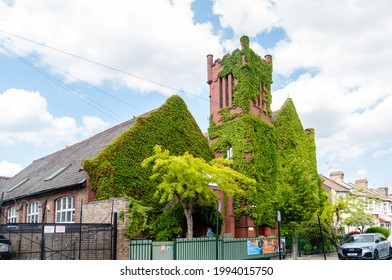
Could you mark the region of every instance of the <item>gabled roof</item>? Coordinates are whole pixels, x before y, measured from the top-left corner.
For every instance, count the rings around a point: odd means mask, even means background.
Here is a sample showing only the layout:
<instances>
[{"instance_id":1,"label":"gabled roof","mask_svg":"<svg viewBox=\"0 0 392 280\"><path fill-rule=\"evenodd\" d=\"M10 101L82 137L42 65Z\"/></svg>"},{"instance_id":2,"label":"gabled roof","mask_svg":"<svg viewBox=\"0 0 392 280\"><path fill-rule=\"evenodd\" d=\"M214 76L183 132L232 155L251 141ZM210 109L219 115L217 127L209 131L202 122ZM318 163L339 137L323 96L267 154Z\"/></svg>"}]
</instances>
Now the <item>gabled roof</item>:
<instances>
[{"instance_id":1,"label":"gabled roof","mask_svg":"<svg viewBox=\"0 0 392 280\"><path fill-rule=\"evenodd\" d=\"M136 122L132 119L111 128L87 139L67 147L61 150L34 161L28 166L13 177L0 180L0 200L2 192L4 194L3 199L4 201L22 198L72 186L83 186L87 178L87 174L82 168L82 161L87 158L93 158L105 147L109 144L121 134L127 130Z\"/></svg>"},{"instance_id":2,"label":"gabled roof","mask_svg":"<svg viewBox=\"0 0 392 280\"><path fill-rule=\"evenodd\" d=\"M337 192L345 192L349 193L351 191L352 187L342 182L338 182L327 177L321 174L320 175L320 176L323 180L323 185L330 190L332 189L333 190Z\"/></svg>"}]
</instances>

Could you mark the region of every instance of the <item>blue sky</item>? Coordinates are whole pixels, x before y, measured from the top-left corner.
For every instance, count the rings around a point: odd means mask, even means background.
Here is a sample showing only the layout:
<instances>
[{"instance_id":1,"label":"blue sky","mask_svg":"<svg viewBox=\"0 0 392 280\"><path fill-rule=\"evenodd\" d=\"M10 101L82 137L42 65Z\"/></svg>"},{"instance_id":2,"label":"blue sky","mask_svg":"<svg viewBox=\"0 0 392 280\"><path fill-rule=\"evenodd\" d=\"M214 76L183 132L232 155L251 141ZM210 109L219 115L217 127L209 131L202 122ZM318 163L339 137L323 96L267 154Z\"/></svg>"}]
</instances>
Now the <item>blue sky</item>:
<instances>
[{"instance_id":1,"label":"blue sky","mask_svg":"<svg viewBox=\"0 0 392 280\"><path fill-rule=\"evenodd\" d=\"M331 170L344 170L346 182L367 177L370 187L392 186L392 180L392 72L392 20L389 1L359 1L334 0L330 1L294 0L290 1L240 0L201 0L95 1L77 0L61 1L7 0L0 3L0 175L11 176L35 160L128 119L159 107L172 93L181 95L202 130L207 132L209 113L209 90L206 80L206 54L213 54L216 59L239 47L239 37L249 35L252 48L262 56L269 54L273 55L274 74L272 110L277 110L288 96L292 98L305 128L313 127L316 131L318 171L327 176Z\"/></svg>"}]
</instances>

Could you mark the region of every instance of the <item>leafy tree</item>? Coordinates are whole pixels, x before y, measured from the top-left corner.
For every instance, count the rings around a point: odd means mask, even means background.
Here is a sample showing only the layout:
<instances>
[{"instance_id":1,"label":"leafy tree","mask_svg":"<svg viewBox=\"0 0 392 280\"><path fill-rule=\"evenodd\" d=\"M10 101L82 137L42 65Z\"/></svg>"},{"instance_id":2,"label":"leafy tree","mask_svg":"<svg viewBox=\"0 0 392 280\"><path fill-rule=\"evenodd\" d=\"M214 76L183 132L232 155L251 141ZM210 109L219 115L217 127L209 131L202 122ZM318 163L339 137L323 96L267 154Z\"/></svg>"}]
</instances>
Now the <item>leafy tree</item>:
<instances>
[{"instance_id":1,"label":"leafy tree","mask_svg":"<svg viewBox=\"0 0 392 280\"><path fill-rule=\"evenodd\" d=\"M367 214L366 211L367 205L370 203L365 194L360 189L352 194L344 196L338 196L331 194L328 201L323 209L322 218L326 223L331 225L332 235L335 241L335 247L339 246L339 237L344 235L344 226L354 226L362 232L366 226L370 226L374 225L374 221L371 215Z\"/></svg>"},{"instance_id":2,"label":"leafy tree","mask_svg":"<svg viewBox=\"0 0 392 280\"><path fill-rule=\"evenodd\" d=\"M326 224L330 225L331 229L331 234L333 241L334 239L334 244L336 248L340 245L340 237L344 235L344 220L342 216L348 209L348 205L344 196L336 196L331 193L330 192L328 201L324 205L324 207L321 214L321 218Z\"/></svg>"},{"instance_id":3,"label":"leafy tree","mask_svg":"<svg viewBox=\"0 0 392 280\"><path fill-rule=\"evenodd\" d=\"M355 204L354 204L350 211L349 215L344 221L346 225L355 227L357 228L363 233L366 226L372 226L375 224L374 220L370 214L366 213L363 204L363 203L367 204L360 198L356 198L355 200L360 202Z\"/></svg>"},{"instance_id":4,"label":"leafy tree","mask_svg":"<svg viewBox=\"0 0 392 280\"><path fill-rule=\"evenodd\" d=\"M375 223L371 215L365 212L367 207L370 203L367 196L363 194L361 190L358 190L354 193L357 195L351 195L346 197L348 204L348 208L346 211L346 215L347 217L343 220L346 225L355 227L361 231L359 232L363 232L366 226L373 226Z\"/></svg>"},{"instance_id":5,"label":"leafy tree","mask_svg":"<svg viewBox=\"0 0 392 280\"><path fill-rule=\"evenodd\" d=\"M182 206L187 223L187 238L193 238L193 221L192 212L195 206L211 206L216 203L217 195L208 185L212 183L216 183L226 196L233 196L237 193L242 193L246 190L253 187L255 181L232 169L227 165L231 162L223 159L213 159L208 163L203 159L194 157L187 152L181 156L171 156L168 150L163 149L158 145L154 147L155 154L143 161L141 166L146 167L152 164L152 170L153 174L149 179L157 181L158 185L154 195L154 197L159 199L159 202L163 204L179 202Z\"/></svg>"}]
</instances>

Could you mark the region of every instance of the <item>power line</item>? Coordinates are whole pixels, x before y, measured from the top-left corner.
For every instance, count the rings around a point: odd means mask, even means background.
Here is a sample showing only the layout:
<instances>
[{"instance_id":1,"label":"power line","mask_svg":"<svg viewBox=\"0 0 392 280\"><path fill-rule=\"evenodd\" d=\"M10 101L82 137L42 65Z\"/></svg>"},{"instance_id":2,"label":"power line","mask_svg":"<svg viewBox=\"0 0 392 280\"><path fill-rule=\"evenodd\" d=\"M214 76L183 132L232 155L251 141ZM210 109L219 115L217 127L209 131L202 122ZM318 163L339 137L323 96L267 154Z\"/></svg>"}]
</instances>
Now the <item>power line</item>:
<instances>
[{"instance_id":1,"label":"power line","mask_svg":"<svg viewBox=\"0 0 392 280\"><path fill-rule=\"evenodd\" d=\"M5 40L0 40L9 45L10 45L21 52L38 60L44 63L52 68L57 70L65 75L77 80L80 82L85 84L89 86L111 98L119 102L142 113L144 113L143 111L136 107L112 95L93 85L76 77L77 76L72 75L57 67L36 56L25 51L18 47L13 44L3 41Z\"/></svg>"},{"instance_id":2,"label":"power line","mask_svg":"<svg viewBox=\"0 0 392 280\"><path fill-rule=\"evenodd\" d=\"M118 72L147 82L153 84L181 93L195 97L206 101L210 102L210 100L194 94L192 94L183 90L178 89L171 86L138 76L117 68L103 64L81 56L65 51L59 49L33 40L10 32L5 31L1 29L0 28L0 32L2 32L12 36L35 44L55 51L68 55L87 62L106 68L110 70Z\"/></svg>"},{"instance_id":3,"label":"power line","mask_svg":"<svg viewBox=\"0 0 392 280\"><path fill-rule=\"evenodd\" d=\"M106 108L100 104L93 100L85 96L84 96L78 91L67 85L58 79L40 69L25 59L19 56L14 52L8 48L4 46L2 46L6 51L19 60L30 67L62 88L76 97L94 108L109 117L118 122L124 121L125 119L121 116L111 110ZM100 107L106 110L112 114L115 115L121 119L119 119L109 114L103 110L99 108Z\"/></svg>"}]
</instances>

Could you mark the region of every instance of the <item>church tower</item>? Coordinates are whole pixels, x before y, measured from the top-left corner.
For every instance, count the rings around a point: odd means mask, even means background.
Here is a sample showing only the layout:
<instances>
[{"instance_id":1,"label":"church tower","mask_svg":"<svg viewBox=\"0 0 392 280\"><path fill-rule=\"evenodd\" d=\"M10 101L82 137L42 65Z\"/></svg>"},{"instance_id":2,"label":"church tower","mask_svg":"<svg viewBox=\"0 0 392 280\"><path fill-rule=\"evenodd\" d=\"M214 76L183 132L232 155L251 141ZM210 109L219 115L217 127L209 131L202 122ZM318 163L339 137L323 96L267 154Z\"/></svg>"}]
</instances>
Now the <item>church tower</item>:
<instances>
[{"instance_id":1,"label":"church tower","mask_svg":"<svg viewBox=\"0 0 392 280\"><path fill-rule=\"evenodd\" d=\"M272 123L271 100L272 68L272 58L269 54L263 58L256 54L249 46L249 38L244 36L240 38L241 48L234 50L231 54L227 54L221 59L214 60L212 55L207 55L207 68L208 82L210 89L210 116L209 137L211 147L217 157L222 157L233 160L233 168L258 181L272 186L275 180L276 166L276 140ZM229 233L234 237L253 237L258 235L258 231L249 216L243 214L238 220L234 219L234 207L233 202L230 198L227 203L226 217L224 219L223 232Z\"/></svg>"},{"instance_id":2,"label":"church tower","mask_svg":"<svg viewBox=\"0 0 392 280\"><path fill-rule=\"evenodd\" d=\"M310 218L305 215L298 215L298 213L311 213L319 206L320 178L317 171L316 149L313 129L304 129L293 102L289 97L284 103L280 109L274 112L271 111L272 58L269 54L263 58L256 54L249 46L249 37L243 36L240 40L241 48L214 61L212 55L207 55L207 82L210 88L210 122L208 130L209 144L216 157L222 157L232 160L232 168L251 178L256 179L255 191L246 191L243 196L235 202L230 197L224 202L227 206L222 231L230 234L234 237L248 237L276 235L275 229L276 223L276 210L280 211L285 221L293 221L300 222ZM307 210L295 210L303 208Z\"/></svg>"}]
</instances>

